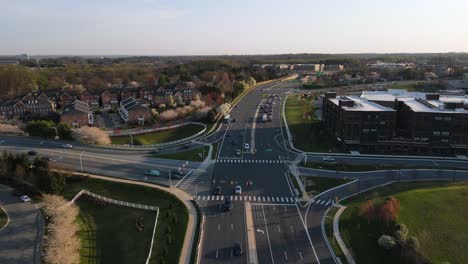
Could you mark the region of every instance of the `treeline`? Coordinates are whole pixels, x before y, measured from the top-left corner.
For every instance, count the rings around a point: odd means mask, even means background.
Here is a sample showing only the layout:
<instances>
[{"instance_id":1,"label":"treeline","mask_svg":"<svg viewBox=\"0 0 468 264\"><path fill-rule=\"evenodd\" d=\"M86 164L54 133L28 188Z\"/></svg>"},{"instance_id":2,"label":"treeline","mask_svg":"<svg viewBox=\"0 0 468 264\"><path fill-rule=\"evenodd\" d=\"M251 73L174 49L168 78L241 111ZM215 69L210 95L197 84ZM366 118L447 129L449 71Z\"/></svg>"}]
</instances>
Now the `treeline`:
<instances>
[{"instance_id":1,"label":"treeline","mask_svg":"<svg viewBox=\"0 0 468 264\"><path fill-rule=\"evenodd\" d=\"M33 196L38 196L42 193L55 194L59 194L64 188L66 181L66 176L62 173L52 171L50 167L47 159L41 158L37 158L30 162L26 154L14 154L6 152L3 152L0 158L0 181L9 185L15 186L17 190L24 194L27 194Z\"/></svg>"}]
</instances>

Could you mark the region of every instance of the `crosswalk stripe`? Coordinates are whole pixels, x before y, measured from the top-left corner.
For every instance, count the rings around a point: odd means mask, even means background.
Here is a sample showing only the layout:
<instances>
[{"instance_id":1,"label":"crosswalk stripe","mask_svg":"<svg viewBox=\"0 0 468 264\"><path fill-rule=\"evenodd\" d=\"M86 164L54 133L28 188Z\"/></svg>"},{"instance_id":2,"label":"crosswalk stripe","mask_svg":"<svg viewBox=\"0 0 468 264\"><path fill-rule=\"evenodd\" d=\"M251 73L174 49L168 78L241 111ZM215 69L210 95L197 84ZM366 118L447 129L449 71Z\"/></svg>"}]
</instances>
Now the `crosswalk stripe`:
<instances>
[{"instance_id":1,"label":"crosswalk stripe","mask_svg":"<svg viewBox=\"0 0 468 264\"><path fill-rule=\"evenodd\" d=\"M319 204L322 205L327 201L323 200L321 200L323 201Z\"/></svg>"},{"instance_id":2,"label":"crosswalk stripe","mask_svg":"<svg viewBox=\"0 0 468 264\"><path fill-rule=\"evenodd\" d=\"M219 200L220 197L218 196L216 196L216 200Z\"/></svg>"},{"instance_id":3,"label":"crosswalk stripe","mask_svg":"<svg viewBox=\"0 0 468 264\"><path fill-rule=\"evenodd\" d=\"M202 200L205 200L205 196L202 196Z\"/></svg>"},{"instance_id":4,"label":"crosswalk stripe","mask_svg":"<svg viewBox=\"0 0 468 264\"><path fill-rule=\"evenodd\" d=\"M267 197L267 201L270 202L270 197Z\"/></svg>"},{"instance_id":5,"label":"crosswalk stripe","mask_svg":"<svg viewBox=\"0 0 468 264\"><path fill-rule=\"evenodd\" d=\"M328 206L331 202L329 201L324 205Z\"/></svg>"},{"instance_id":6,"label":"crosswalk stripe","mask_svg":"<svg viewBox=\"0 0 468 264\"><path fill-rule=\"evenodd\" d=\"M283 197L281 197L281 202L283 202Z\"/></svg>"},{"instance_id":7,"label":"crosswalk stripe","mask_svg":"<svg viewBox=\"0 0 468 264\"><path fill-rule=\"evenodd\" d=\"M199 196L197 196L197 200L200 200L201 197Z\"/></svg>"}]
</instances>

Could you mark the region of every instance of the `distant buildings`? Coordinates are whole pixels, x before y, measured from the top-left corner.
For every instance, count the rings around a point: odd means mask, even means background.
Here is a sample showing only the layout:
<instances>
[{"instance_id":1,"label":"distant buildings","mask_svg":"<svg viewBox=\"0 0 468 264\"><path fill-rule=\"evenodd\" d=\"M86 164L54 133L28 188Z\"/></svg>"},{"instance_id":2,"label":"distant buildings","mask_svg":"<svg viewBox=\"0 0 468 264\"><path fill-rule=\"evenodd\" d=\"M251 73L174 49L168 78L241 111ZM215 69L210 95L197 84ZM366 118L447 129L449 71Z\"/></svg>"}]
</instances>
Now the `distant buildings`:
<instances>
[{"instance_id":1,"label":"distant buildings","mask_svg":"<svg viewBox=\"0 0 468 264\"><path fill-rule=\"evenodd\" d=\"M415 92L407 92L403 90L390 90L388 91L364 91L360 97L354 96L337 96L333 93L327 93L324 98L323 107L323 120L325 129L331 133L350 150L355 150L367 153L387 153L428 155L432 154L439 155L455 154L468 155L468 96L459 96L432 94Z\"/></svg>"},{"instance_id":2,"label":"distant buildings","mask_svg":"<svg viewBox=\"0 0 468 264\"><path fill-rule=\"evenodd\" d=\"M94 124L94 117L92 112L90 109L88 104L82 101L78 100L74 100L72 104L65 106L62 112L61 117L61 122L67 123L74 127L78 127L92 125Z\"/></svg>"},{"instance_id":3,"label":"distant buildings","mask_svg":"<svg viewBox=\"0 0 468 264\"><path fill-rule=\"evenodd\" d=\"M404 63L392 63L376 61L378 62L374 63L368 64L368 66L370 70L382 70L397 71L407 69L411 69L416 67L416 65L417 64L408 62Z\"/></svg>"}]
</instances>

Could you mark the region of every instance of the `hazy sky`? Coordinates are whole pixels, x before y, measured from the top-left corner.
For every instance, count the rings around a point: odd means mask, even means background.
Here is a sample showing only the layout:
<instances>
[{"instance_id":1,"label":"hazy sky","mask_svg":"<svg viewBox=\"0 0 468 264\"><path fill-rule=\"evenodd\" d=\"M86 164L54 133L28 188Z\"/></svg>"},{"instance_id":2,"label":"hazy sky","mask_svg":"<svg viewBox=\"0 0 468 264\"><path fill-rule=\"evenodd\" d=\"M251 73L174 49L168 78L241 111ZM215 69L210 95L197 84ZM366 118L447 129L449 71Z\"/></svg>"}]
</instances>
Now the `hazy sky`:
<instances>
[{"instance_id":1,"label":"hazy sky","mask_svg":"<svg viewBox=\"0 0 468 264\"><path fill-rule=\"evenodd\" d=\"M70 54L79 55L162 55L313 53L423 52L468 51L468 0L267 0L131 0L0 0L0 54L18 54L22 53L56 55Z\"/></svg>"}]
</instances>

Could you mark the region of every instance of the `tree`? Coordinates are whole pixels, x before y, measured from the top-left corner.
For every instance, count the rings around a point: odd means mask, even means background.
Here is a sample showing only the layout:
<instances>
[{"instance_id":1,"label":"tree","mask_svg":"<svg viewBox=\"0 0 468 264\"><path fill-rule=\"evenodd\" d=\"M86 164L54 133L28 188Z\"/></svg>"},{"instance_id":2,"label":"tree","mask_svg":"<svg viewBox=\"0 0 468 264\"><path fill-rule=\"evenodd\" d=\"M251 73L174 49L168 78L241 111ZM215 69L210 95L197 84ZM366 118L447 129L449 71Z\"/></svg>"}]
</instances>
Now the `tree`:
<instances>
[{"instance_id":1,"label":"tree","mask_svg":"<svg viewBox=\"0 0 468 264\"><path fill-rule=\"evenodd\" d=\"M25 131L31 136L36 137L50 138L54 138L56 135L55 129L55 125L56 124L51 121L41 120L37 121L31 121L27 123Z\"/></svg>"},{"instance_id":2,"label":"tree","mask_svg":"<svg viewBox=\"0 0 468 264\"><path fill-rule=\"evenodd\" d=\"M78 216L79 212L78 208L74 205L69 205L67 201L62 197L54 195L44 195L43 200L45 204L45 210L47 217L50 221L48 225L48 234L45 238L44 255L44 259L46 263L55 264L78 264L80 260L79 248L80 250L80 242L78 236L78 232L79 228L76 220Z\"/></svg>"},{"instance_id":3,"label":"tree","mask_svg":"<svg viewBox=\"0 0 468 264\"><path fill-rule=\"evenodd\" d=\"M182 96L180 96L180 95L176 97L177 101L177 106L183 106L184 104L184 102Z\"/></svg>"},{"instance_id":4,"label":"tree","mask_svg":"<svg viewBox=\"0 0 468 264\"><path fill-rule=\"evenodd\" d=\"M168 82L169 84L169 80L167 75L163 74L162 74L159 76L158 83L161 87L162 86L166 85Z\"/></svg>"},{"instance_id":5,"label":"tree","mask_svg":"<svg viewBox=\"0 0 468 264\"><path fill-rule=\"evenodd\" d=\"M175 105L174 99L172 95L169 95L167 101L168 99L168 105L172 107L176 106Z\"/></svg>"},{"instance_id":6,"label":"tree","mask_svg":"<svg viewBox=\"0 0 468 264\"><path fill-rule=\"evenodd\" d=\"M89 127L86 126L73 130L72 135L73 139L90 144L103 145L107 145L111 143L110 137L109 136L106 131L104 131L96 127Z\"/></svg>"},{"instance_id":7,"label":"tree","mask_svg":"<svg viewBox=\"0 0 468 264\"><path fill-rule=\"evenodd\" d=\"M387 199L387 200L379 209L379 213L380 219L386 223L387 225L391 222L393 222L397 219L400 206L399 202L396 198L392 197L391 197Z\"/></svg>"},{"instance_id":8,"label":"tree","mask_svg":"<svg viewBox=\"0 0 468 264\"><path fill-rule=\"evenodd\" d=\"M57 126L57 132L60 139L67 140L73 140L72 135L72 131L71 126L67 123L59 123Z\"/></svg>"},{"instance_id":9,"label":"tree","mask_svg":"<svg viewBox=\"0 0 468 264\"><path fill-rule=\"evenodd\" d=\"M360 210L360 215L366 217L368 221L369 224L373 218L374 219L376 215L376 207L373 202L372 200L368 200L367 202L361 205Z\"/></svg>"},{"instance_id":10,"label":"tree","mask_svg":"<svg viewBox=\"0 0 468 264\"><path fill-rule=\"evenodd\" d=\"M35 81L34 74L29 68L22 66L10 65L5 67L0 67L0 99L12 99L23 95L34 90L36 85Z\"/></svg>"}]
</instances>

